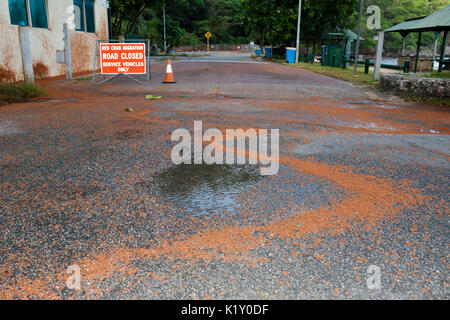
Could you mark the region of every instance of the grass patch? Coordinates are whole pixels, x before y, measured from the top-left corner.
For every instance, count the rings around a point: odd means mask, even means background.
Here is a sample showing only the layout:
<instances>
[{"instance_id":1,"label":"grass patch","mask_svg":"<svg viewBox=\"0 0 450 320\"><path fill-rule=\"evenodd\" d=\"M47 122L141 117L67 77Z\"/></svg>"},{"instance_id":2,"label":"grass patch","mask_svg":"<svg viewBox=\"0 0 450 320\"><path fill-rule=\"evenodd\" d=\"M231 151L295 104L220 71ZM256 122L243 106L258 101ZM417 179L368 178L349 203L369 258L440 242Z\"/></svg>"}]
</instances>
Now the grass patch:
<instances>
[{"instance_id":1,"label":"grass patch","mask_svg":"<svg viewBox=\"0 0 450 320\"><path fill-rule=\"evenodd\" d=\"M364 73L364 67L358 67L356 76L354 76L353 71L353 66L345 68L347 69L329 67L318 64L303 63L291 64L288 65L301 68L317 73L348 81L359 84L375 87L379 83L373 80L373 72L369 71L369 75Z\"/></svg>"},{"instance_id":2,"label":"grass patch","mask_svg":"<svg viewBox=\"0 0 450 320\"><path fill-rule=\"evenodd\" d=\"M92 80L92 77L91 76L88 76L84 77L74 78L73 81L81 82L82 81Z\"/></svg>"},{"instance_id":3,"label":"grass patch","mask_svg":"<svg viewBox=\"0 0 450 320\"><path fill-rule=\"evenodd\" d=\"M17 84L5 83L0 83L0 105L8 103L15 103L28 101L33 98L37 97L43 94L43 91L39 89L32 83Z\"/></svg>"},{"instance_id":4,"label":"grass patch","mask_svg":"<svg viewBox=\"0 0 450 320\"><path fill-rule=\"evenodd\" d=\"M412 77L429 78L441 78L446 79L450 78L450 71L446 70L444 70L440 73L439 73L436 71L425 73L413 73L404 74L402 75Z\"/></svg>"},{"instance_id":5,"label":"grass patch","mask_svg":"<svg viewBox=\"0 0 450 320\"><path fill-rule=\"evenodd\" d=\"M424 77L431 78L450 78L450 71L446 70L444 70L440 73L436 72L438 71L433 71L432 73L424 75Z\"/></svg>"},{"instance_id":6,"label":"grass patch","mask_svg":"<svg viewBox=\"0 0 450 320\"><path fill-rule=\"evenodd\" d=\"M448 98L431 98L427 99L422 99L422 103L423 101L424 103L436 106L449 107L450 107L450 99Z\"/></svg>"},{"instance_id":7,"label":"grass patch","mask_svg":"<svg viewBox=\"0 0 450 320\"><path fill-rule=\"evenodd\" d=\"M401 97L405 99L405 100L423 103L434 106L446 107L450 107L450 99L448 98L431 98L433 97L427 98L423 98L419 97L416 95L410 95L406 96L404 95Z\"/></svg>"},{"instance_id":8,"label":"grass patch","mask_svg":"<svg viewBox=\"0 0 450 320\"><path fill-rule=\"evenodd\" d=\"M279 57L273 56L271 60L273 62L282 64L285 63L286 59L285 59L281 57Z\"/></svg>"}]
</instances>

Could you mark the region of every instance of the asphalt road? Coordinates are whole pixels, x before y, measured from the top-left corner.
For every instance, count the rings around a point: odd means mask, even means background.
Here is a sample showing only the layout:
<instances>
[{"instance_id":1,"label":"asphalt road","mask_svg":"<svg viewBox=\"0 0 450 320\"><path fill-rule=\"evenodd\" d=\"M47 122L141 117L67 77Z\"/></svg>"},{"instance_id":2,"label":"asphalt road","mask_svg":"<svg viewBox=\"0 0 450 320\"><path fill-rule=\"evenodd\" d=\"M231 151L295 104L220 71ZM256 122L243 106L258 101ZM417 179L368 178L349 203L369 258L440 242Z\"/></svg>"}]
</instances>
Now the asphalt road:
<instances>
[{"instance_id":1,"label":"asphalt road","mask_svg":"<svg viewBox=\"0 0 450 320\"><path fill-rule=\"evenodd\" d=\"M403 101L399 98L297 68L269 63L258 63L243 55L215 54L208 58L173 62L176 84L163 84L165 65L161 63L152 66L152 83L148 86L138 85L129 79L120 78L100 86L93 86L90 81L49 80L41 82L49 96L36 101L0 107L0 298L73 299L77 298L200 299L350 299L448 299L449 148L450 110ZM176 128L185 128L192 132L194 120L203 120L203 128L241 128L280 129L280 170L275 176L260 176L257 165L173 165L170 155L174 143L169 138ZM80 290L69 289L67 268L74 265L80 269ZM161 100L146 100L146 94L161 95Z\"/></svg>"},{"instance_id":2,"label":"asphalt road","mask_svg":"<svg viewBox=\"0 0 450 320\"><path fill-rule=\"evenodd\" d=\"M224 62L247 63L260 63L263 61L257 61L253 58L249 52L234 52L212 51L208 54L205 52L184 52L180 54L168 57L176 61L204 62ZM155 56L151 57L151 61L158 62L165 61L167 58L167 56Z\"/></svg>"}]
</instances>

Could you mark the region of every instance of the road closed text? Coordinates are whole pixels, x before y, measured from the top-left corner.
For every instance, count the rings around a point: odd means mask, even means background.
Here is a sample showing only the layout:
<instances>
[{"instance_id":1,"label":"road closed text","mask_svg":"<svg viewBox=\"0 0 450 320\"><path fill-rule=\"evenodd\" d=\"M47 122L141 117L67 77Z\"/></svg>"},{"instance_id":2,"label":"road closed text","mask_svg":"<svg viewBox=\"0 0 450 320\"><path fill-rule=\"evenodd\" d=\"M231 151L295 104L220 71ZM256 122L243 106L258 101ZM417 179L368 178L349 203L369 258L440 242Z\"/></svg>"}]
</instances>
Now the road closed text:
<instances>
[{"instance_id":1,"label":"road closed text","mask_svg":"<svg viewBox=\"0 0 450 320\"><path fill-rule=\"evenodd\" d=\"M146 63L145 44L137 43L132 44L124 43L120 43L116 44L101 44L100 50L101 66L101 74L146 74Z\"/></svg>"}]
</instances>

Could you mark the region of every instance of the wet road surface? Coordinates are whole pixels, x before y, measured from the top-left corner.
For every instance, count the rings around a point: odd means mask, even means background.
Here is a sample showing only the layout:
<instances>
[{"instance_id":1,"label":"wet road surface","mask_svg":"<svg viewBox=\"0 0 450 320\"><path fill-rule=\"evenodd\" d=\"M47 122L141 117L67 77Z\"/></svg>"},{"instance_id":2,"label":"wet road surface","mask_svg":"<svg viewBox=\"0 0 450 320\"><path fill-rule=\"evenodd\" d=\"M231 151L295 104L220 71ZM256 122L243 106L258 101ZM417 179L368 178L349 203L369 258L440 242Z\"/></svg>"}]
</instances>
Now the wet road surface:
<instances>
[{"instance_id":1,"label":"wet road surface","mask_svg":"<svg viewBox=\"0 0 450 320\"><path fill-rule=\"evenodd\" d=\"M0 299L26 298L251 299L357 298L448 299L448 215L450 114L448 109L404 102L399 98L297 68L267 63L242 63L245 56L215 55L212 61L176 61L173 65L176 84L163 85L165 64L155 64L152 69L152 83L148 87L120 78L100 86L94 86L88 81L45 81L41 83L50 97L33 102L0 107ZM259 128L280 130L280 170L276 176L261 176L256 165L174 165L171 161L171 132L180 127L193 132L193 120L203 120L203 128ZM66 288L67 268L72 265L80 266L81 291ZM380 269L380 288L367 287L370 265ZM145 100L145 94L162 95L162 100ZM135 111L125 113L127 106Z\"/></svg>"}]
</instances>

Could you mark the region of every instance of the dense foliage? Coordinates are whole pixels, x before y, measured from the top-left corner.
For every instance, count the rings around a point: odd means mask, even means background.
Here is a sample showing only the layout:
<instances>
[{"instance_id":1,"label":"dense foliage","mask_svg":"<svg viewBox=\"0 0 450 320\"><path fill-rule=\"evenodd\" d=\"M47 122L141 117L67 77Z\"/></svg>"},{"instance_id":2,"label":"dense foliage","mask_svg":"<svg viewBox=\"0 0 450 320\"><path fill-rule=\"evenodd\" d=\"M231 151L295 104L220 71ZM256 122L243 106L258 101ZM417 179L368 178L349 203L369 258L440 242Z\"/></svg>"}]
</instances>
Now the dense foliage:
<instances>
[{"instance_id":1,"label":"dense foliage","mask_svg":"<svg viewBox=\"0 0 450 320\"><path fill-rule=\"evenodd\" d=\"M286 46L295 45L298 7L298 0L130 0L126 1L112 0L112 11L113 33L115 37L122 34L137 33L145 38L149 38L161 48L163 44L163 24L162 13L163 4L166 3L166 20L168 44L173 47L186 45L196 47L205 42L204 34L208 31L212 33L211 42L225 44L243 43L252 40L260 44L268 44ZM347 28L356 31L359 0L303 0L302 11L301 34L302 45L312 38L320 41L324 32L341 30ZM375 44L373 37L377 31L368 30L365 23L367 6L375 4L381 8L381 24L383 30L410 18L425 16L449 4L450 0L365 0L362 35L366 39L362 44L362 50L373 51ZM390 33L385 36L385 52L398 52L401 48L401 36L397 33ZM414 52L418 34L412 33L406 39L406 47L409 52ZM435 38L435 33L424 33L423 38L424 45L431 49Z\"/></svg>"},{"instance_id":2,"label":"dense foliage","mask_svg":"<svg viewBox=\"0 0 450 320\"><path fill-rule=\"evenodd\" d=\"M296 37L298 10L298 0L243 0L241 12L243 24L248 35L261 44L265 43L285 45L294 45ZM354 11L356 0L303 0L301 20L301 39L321 39L324 32L327 30L333 31L338 29L342 29L354 26Z\"/></svg>"},{"instance_id":3,"label":"dense foliage","mask_svg":"<svg viewBox=\"0 0 450 320\"><path fill-rule=\"evenodd\" d=\"M119 34L137 33L162 47L163 39L163 4L166 3L166 18L167 38L169 46L196 45L204 42L204 34L208 31L212 33L211 43L240 43L247 42L247 38L238 18L241 0L189 0L123 1L116 0L112 1L113 33L116 38Z\"/></svg>"},{"instance_id":4,"label":"dense foliage","mask_svg":"<svg viewBox=\"0 0 450 320\"><path fill-rule=\"evenodd\" d=\"M426 16L450 4L450 0L365 0L365 7L372 4L378 5L381 10L381 25L383 30L411 18L421 17ZM402 42L402 36L398 33L386 33L384 47L385 52L397 52L401 50ZM367 30L365 24L363 24L363 35L366 39L363 43L363 48L369 49L374 48L375 44L373 37L376 33L376 31ZM413 53L416 47L418 35L417 33L411 33L406 38L406 48L409 53ZM426 46L431 50L435 39L435 34L432 32L423 33L422 39L423 45Z\"/></svg>"}]
</instances>

